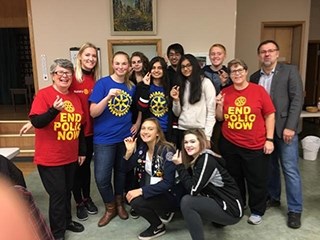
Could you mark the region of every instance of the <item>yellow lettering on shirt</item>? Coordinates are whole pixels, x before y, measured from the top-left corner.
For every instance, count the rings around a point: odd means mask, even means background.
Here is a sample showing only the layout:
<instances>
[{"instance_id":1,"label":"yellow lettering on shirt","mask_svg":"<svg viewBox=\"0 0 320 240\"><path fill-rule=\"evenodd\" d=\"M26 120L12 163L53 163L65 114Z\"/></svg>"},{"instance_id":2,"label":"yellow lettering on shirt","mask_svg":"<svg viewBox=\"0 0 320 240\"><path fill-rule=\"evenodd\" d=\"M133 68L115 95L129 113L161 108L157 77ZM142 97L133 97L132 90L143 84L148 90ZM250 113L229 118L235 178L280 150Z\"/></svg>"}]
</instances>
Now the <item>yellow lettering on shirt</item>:
<instances>
[{"instance_id":1,"label":"yellow lettering on shirt","mask_svg":"<svg viewBox=\"0 0 320 240\"><path fill-rule=\"evenodd\" d=\"M237 106L231 106L227 108L227 113L224 114L224 118L227 122L228 124L227 125L229 129L242 130L252 130L254 121L256 120L256 115L252 113L251 112L251 107L249 106L244 106L245 102L246 104L246 100L244 97L240 97L235 100L235 105Z\"/></svg>"}]
</instances>

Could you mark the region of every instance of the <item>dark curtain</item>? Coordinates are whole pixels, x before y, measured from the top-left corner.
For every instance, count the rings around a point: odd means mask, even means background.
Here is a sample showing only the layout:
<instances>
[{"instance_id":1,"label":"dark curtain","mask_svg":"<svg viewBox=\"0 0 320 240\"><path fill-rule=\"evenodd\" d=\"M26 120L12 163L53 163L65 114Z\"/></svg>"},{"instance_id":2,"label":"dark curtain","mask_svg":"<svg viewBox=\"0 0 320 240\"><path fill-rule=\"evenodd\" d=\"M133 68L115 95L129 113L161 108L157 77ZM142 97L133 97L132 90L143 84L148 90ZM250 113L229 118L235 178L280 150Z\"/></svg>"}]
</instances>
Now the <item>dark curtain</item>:
<instances>
[{"instance_id":1,"label":"dark curtain","mask_svg":"<svg viewBox=\"0 0 320 240\"><path fill-rule=\"evenodd\" d=\"M21 77L20 67L19 60L18 45L17 32L19 30L12 28L0 28L0 104L11 104L10 88L19 88L23 87L23 83Z\"/></svg>"}]
</instances>

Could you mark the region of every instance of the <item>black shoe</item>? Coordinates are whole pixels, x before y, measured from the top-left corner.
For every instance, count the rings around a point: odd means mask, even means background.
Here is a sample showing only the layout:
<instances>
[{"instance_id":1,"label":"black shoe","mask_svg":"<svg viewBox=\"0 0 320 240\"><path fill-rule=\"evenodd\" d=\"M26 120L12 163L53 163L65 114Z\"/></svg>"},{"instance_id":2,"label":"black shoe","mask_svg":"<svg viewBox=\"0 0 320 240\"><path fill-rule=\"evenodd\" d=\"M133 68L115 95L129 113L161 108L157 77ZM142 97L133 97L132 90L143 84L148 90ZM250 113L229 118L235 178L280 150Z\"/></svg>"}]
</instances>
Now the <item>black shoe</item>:
<instances>
[{"instance_id":1,"label":"black shoe","mask_svg":"<svg viewBox=\"0 0 320 240\"><path fill-rule=\"evenodd\" d=\"M166 225L162 224L157 227L151 226L139 235L138 238L141 240L149 240L160 236L164 234L165 234L166 231L165 226Z\"/></svg>"},{"instance_id":2,"label":"black shoe","mask_svg":"<svg viewBox=\"0 0 320 240\"><path fill-rule=\"evenodd\" d=\"M66 230L68 230L74 232L83 232L84 230L84 226L81 224L77 222L73 221L72 220L66 228Z\"/></svg>"},{"instance_id":3,"label":"black shoe","mask_svg":"<svg viewBox=\"0 0 320 240\"><path fill-rule=\"evenodd\" d=\"M268 209L272 207L280 207L281 203L279 200L276 200L272 198L270 198L269 200L268 198L266 205L266 209Z\"/></svg>"},{"instance_id":4,"label":"black shoe","mask_svg":"<svg viewBox=\"0 0 320 240\"><path fill-rule=\"evenodd\" d=\"M130 210L130 216L134 219L138 219L140 217L135 211L132 207Z\"/></svg>"},{"instance_id":5,"label":"black shoe","mask_svg":"<svg viewBox=\"0 0 320 240\"><path fill-rule=\"evenodd\" d=\"M87 210L83 202L82 201L79 205L78 204L76 208L77 212L76 210L76 215L79 220L84 221L88 219L88 215Z\"/></svg>"},{"instance_id":6,"label":"black shoe","mask_svg":"<svg viewBox=\"0 0 320 240\"><path fill-rule=\"evenodd\" d=\"M214 222L212 222L212 225L217 228L222 228L226 226L226 225L221 224Z\"/></svg>"},{"instance_id":7,"label":"black shoe","mask_svg":"<svg viewBox=\"0 0 320 240\"><path fill-rule=\"evenodd\" d=\"M98 213L98 209L97 207L93 202L91 198L89 198L85 200L84 201L85 208L86 208L88 213L94 215L92 214L96 214Z\"/></svg>"},{"instance_id":8,"label":"black shoe","mask_svg":"<svg viewBox=\"0 0 320 240\"><path fill-rule=\"evenodd\" d=\"M172 219L174 215L174 212L168 212L166 213L159 216L159 217L162 222L163 223L165 224L169 223Z\"/></svg>"},{"instance_id":9,"label":"black shoe","mask_svg":"<svg viewBox=\"0 0 320 240\"><path fill-rule=\"evenodd\" d=\"M296 229L301 227L301 213L299 213L289 212L288 215L288 223L287 221L288 227Z\"/></svg>"}]
</instances>

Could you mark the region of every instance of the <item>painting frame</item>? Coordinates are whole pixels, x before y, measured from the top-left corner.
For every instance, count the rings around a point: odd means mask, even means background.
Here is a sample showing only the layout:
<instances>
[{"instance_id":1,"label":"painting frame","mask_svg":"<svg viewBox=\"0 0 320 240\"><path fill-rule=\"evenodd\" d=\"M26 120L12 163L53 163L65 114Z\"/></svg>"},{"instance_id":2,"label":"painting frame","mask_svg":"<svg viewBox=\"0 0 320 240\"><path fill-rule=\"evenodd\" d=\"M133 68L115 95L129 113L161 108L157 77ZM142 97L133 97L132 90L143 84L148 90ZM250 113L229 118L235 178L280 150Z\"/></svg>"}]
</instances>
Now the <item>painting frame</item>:
<instances>
[{"instance_id":1,"label":"painting frame","mask_svg":"<svg viewBox=\"0 0 320 240\"><path fill-rule=\"evenodd\" d=\"M132 4L136 1L130 0L110 0L111 31L111 35L123 36L142 35L157 35L157 0L138 0L137 3L142 5L138 8ZM134 18L134 21L128 21L128 18ZM123 11L124 6L128 10ZM141 22L141 24L137 24L137 22Z\"/></svg>"},{"instance_id":2,"label":"painting frame","mask_svg":"<svg viewBox=\"0 0 320 240\"><path fill-rule=\"evenodd\" d=\"M108 40L107 41L108 58L109 66L109 73L110 75L113 71L112 66L112 60L113 54L117 51L124 51L131 55L131 52L138 51L144 52L140 48L143 47L152 48L154 52L154 56L161 56L162 54L162 40L160 39L110 39ZM129 53L128 48L131 49ZM148 55L145 56L149 57Z\"/></svg>"}]
</instances>

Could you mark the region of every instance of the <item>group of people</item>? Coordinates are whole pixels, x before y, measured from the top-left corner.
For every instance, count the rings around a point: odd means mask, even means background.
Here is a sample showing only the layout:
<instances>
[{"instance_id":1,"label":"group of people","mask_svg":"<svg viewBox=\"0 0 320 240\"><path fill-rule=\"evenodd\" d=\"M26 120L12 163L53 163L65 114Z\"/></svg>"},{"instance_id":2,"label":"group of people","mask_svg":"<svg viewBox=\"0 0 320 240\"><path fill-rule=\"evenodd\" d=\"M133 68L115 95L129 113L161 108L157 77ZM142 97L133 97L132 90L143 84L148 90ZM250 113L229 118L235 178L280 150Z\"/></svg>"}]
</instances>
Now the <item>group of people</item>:
<instances>
[{"instance_id":1,"label":"group of people","mask_svg":"<svg viewBox=\"0 0 320 240\"><path fill-rule=\"evenodd\" d=\"M214 44L209 50L209 57L212 64L201 68L196 58L191 54L185 54L182 46L177 43L170 45L167 50L169 66L164 58L157 56L149 60L142 52L134 52L130 58L127 53L120 51L115 53L112 59L113 74L97 80L98 67L97 48L89 42L83 45L78 53L75 69L68 59L56 59L50 69L53 85L40 90L35 97L30 113L31 123L24 126L20 132L26 132L31 126L35 127L36 140L34 161L37 165L42 182L49 195L49 212L50 226L55 239L64 239L65 230L80 232L84 230L83 225L71 219L71 192L73 192L77 207L77 217L81 220L87 220L88 214L96 214L98 210L90 196L90 162L94 152L94 177L106 209L98 223L99 227L105 226L117 215L124 220L129 218L124 202L130 204L131 212L135 218L141 216L149 222L150 226L138 235L138 239L151 239L164 234L166 230L165 225L172 219L174 212L180 208L192 239L204 239L202 218L221 226L235 224L242 218L244 209L248 206L251 212L247 222L254 225L262 223L262 217L267 208L280 206L281 183L280 178L280 164L285 178L288 207L288 227L295 228L301 227L302 199L301 180L298 164L298 145L297 128L303 102L302 82L296 67L278 62L279 46L274 40L266 40L259 45L257 51L262 68L248 78L248 67L242 59L233 59L225 67L226 49L222 44Z\"/></svg>"}]
</instances>

